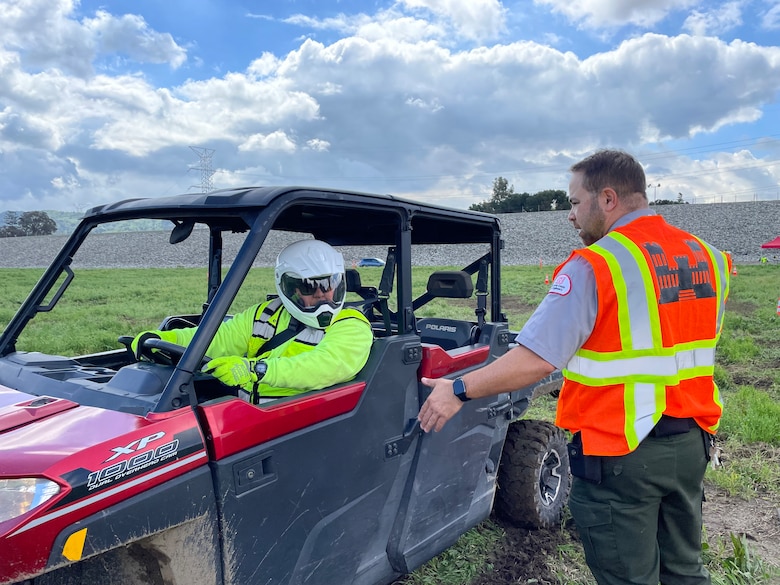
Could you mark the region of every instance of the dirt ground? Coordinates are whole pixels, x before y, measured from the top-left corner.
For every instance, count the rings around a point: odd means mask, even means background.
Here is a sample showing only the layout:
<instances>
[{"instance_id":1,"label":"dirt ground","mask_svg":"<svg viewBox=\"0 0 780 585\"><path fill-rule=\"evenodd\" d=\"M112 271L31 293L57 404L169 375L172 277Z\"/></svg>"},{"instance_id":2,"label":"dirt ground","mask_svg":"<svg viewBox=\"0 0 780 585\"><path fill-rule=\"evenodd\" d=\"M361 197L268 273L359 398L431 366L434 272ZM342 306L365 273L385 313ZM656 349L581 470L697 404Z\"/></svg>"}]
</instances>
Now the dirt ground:
<instances>
[{"instance_id":1,"label":"dirt ground","mask_svg":"<svg viewBox=\"0 0 780 585\"><path fill-rule=\"evenodd\" d=\"M505 544L492 560L493 570L479 577L472 585L518 585L523 584L556 585L560 582L558 574L566 571L565 562L561 560L560 548L572 550L579 548L579 540L573 522L568 522L563 530L529 530L518 528L496 518L506 533ZM705 493L706 500L703 505L706 539L714 547L719 536L727 550L731 550L730 533L745 537L751 550L766 562L780 568L780 499L762 498L747 501L732 497L715 487L708 487ZM580 580L568 575L573 580Z\"/></svg>"}]
</instances>

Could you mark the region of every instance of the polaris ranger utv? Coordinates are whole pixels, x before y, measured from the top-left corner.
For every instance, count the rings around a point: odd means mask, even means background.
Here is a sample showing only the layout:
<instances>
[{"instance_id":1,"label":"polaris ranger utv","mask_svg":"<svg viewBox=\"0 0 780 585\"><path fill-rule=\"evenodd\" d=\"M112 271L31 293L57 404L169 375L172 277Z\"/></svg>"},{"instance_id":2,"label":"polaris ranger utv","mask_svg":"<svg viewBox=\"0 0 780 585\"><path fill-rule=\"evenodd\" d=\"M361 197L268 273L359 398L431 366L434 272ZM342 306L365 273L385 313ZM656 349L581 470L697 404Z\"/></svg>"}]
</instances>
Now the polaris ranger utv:
<instances>
[{"instance_id":1,"label":"polaris ranger utv","mask_svg":"<svg viewBox=\"0 0 780 585\"><path fill-rule=\"evenodd\" d=\"M415 418L429 391L420 377L454 377L495 360L515 343L501 308L501 231L496 216L403 200L391 196L298 187L261 187L132 200L91 208L0 335L0 584L63 585L387 584L427 562L492 513L492 508L525 525L551 525L559 520L570 486L564 435L548 423L519 420L540 385L467 403L440 433L422 433ZM381 256L384 267L347 269L348 303L367 314L376 335L368 362L356 378L346 383L256 405L240 400L236 391L201 371L210 342L220 324L235 311L236 298L258 266L270 266L284 244L309 236L326 241L351 258ZM97 289L77 298L86 305L83 321L70 326L87 327L109 340L107 346L78 355L59 355L54 331L43 324L72 299L81 282L89 288L95 253L124 267L151 265L182 250L169 268L149 269L127 286L126 303L163 298L160 330L197 325L197 333L186 348L155 339L147 340L140 360L129 348L133 335L124 303L108 319L92 320L90 310L106 301ZM185 264L193 252L202 254L203 296L196 307L177 305L177 291L151 285L158 274ZM167 231L144 233L146 243L119 245L110 225L154 220ZM461 270L425 268L426 261L435 251ZM552 390L561 377L556 372L541 384ZM413 281L412 268L429 273ZM468 313L462 318L451 317L458 307Z\"/></svg>"}]
</instances>

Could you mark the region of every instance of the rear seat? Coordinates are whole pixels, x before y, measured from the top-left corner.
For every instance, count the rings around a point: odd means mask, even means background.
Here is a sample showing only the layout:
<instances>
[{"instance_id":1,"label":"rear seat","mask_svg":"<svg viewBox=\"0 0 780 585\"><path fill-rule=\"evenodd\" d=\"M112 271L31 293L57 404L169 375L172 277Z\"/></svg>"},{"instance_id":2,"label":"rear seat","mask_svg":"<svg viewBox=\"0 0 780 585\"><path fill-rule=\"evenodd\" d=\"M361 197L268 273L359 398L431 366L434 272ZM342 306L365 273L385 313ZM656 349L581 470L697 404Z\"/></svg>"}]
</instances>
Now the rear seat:
<instances>
[{"instance_id":1,"label":"rear seat","mask_svg":"<svg viewBox=\"0 0 780 585\"><path fill-rule=\"evenodd\" d=\"M417 327L421 338L421 342L438 345L444 349L449 350L468 345L472 342L472 335L473 331L476 326L469 322L450 319L438 318L422 318L417 321Z\"/></svg>"}]
</instances>

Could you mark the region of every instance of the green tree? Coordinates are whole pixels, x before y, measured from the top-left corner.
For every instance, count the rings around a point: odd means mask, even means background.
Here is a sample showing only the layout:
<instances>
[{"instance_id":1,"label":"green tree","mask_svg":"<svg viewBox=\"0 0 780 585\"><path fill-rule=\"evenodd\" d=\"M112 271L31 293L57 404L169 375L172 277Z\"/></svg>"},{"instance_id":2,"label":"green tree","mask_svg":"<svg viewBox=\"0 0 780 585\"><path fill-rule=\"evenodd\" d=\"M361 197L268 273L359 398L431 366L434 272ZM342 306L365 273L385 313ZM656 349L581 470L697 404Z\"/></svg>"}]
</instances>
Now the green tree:
<instances>
[{"instance_id":1,"label":"green tree","mask_svg":"<svg viewBox=\"0 0 780 585\"><path fill-rule=\"evenodd\" d=\"M55 221L49 217L45 211L32 211L23 213L19 219L19 227L24 231L26 235L51 235L57 231L57 225Z\"/></svg>"},{"instance_id":2,"label":"green tree","mask_svg":"<svg viewBox=\"0 0 780 585\"><path fill-rule=\"evenodd\" d=\"M547 190L542 192L546 194L550 201L550 208L554 210L568 210L572 208L565 190Z\"/></svg>"},{"instance_id":3,"label":"green tree","mask_svg":"<svg viewBox=\"0 0 780 585\"><path fill-rule=\"evenodd\" d=\"M0 228L0 237L13 237L37 235L49 235L57 232L57 225L55 221L49 217L47 213L43 211L33 211L20 214L13 212L6 212L5 217L5 225Z\"/></svg>"},{"instance_id":4,"label":"green tree","mask_svg":"<svg viewBox=\"0 0 780 585\"><path fill-rule=\"evenodd\" d=\"M513 186L509 186L507 179L499 176L493 182L493 187L491 199L483 202L471 205L468 209L479 211L493 213L502 213L507 206L507 204L515 194Z\"/></svg>"},{"instance_id":5,"label":"green tree","mask_svg":"<svg viewBox=\"0 0 780 585\"><path fill-rule=\"evenodd\" d=\"M17 226L13 225L3 225L0 229L0 238L25 236L25 235L21 229Z\"/></svg>"},{"instance_id":6,"label":"green tree","mask_svg":"<svg viewBox=\"0 0 780 585\"><path fill-rule=\"evenodd\" d=\"M560 209L566 210L571 208L566 192L561 190L544 190L531 195L527 192L521 193L516 193L513 186L509 186L507 179L498 176L493 183L493 192L490 200L471 205L468 209L492 213L510 213L553 210Z\"/></svg>"}]
</instances>

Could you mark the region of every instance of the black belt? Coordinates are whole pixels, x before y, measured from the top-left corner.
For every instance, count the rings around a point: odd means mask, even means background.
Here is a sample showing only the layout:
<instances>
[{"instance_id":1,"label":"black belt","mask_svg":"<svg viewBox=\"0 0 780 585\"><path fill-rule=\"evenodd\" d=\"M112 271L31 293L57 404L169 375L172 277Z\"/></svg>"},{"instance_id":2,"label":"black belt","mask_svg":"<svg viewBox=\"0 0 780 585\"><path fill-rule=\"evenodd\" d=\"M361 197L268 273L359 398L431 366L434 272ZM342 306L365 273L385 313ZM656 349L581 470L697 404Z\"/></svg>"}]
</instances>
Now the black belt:
<instances>
[{"instance_id":1,"label":"black belt","mask_svg":"<svg viewBox=\"0 0 780 585\"><path fill-rule=\"evenodd\" d=\"M665 415L663 415L659 421L649 434L650 436L661 437L685 433L698 426L693 418L676 418Z\"/></svg>"}]
</instances>

